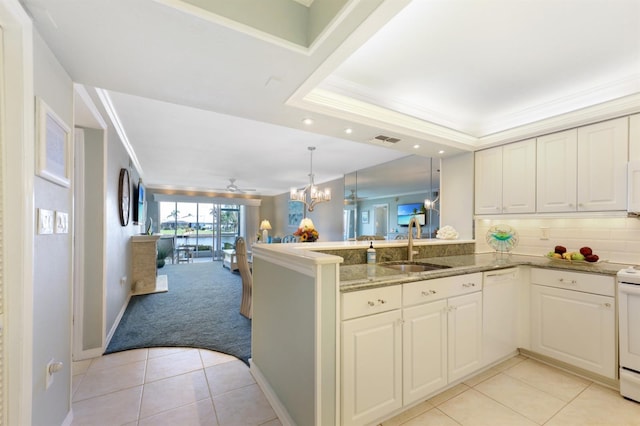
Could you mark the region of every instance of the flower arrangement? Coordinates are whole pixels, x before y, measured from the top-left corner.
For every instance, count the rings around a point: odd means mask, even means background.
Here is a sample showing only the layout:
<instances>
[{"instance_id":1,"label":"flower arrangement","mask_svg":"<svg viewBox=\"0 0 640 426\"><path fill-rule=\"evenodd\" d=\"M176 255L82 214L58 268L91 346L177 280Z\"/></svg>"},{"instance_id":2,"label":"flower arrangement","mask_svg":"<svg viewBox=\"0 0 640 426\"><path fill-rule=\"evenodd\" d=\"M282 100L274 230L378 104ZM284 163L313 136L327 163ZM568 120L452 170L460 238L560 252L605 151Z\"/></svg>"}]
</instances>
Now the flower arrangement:
<instances>
[{"instance_id":1,"label":"flower arrangement","mask_svg":"<svg viewBox=\"0 0 640 426\"><path fill-rule=\"evenodd\" d=\"M301 242L313 242L317 240L319 236L318 232L315 228L312 220L308 218L303 218L297 230L292 234L299 237Z\"/></svg>"}]
</instances>

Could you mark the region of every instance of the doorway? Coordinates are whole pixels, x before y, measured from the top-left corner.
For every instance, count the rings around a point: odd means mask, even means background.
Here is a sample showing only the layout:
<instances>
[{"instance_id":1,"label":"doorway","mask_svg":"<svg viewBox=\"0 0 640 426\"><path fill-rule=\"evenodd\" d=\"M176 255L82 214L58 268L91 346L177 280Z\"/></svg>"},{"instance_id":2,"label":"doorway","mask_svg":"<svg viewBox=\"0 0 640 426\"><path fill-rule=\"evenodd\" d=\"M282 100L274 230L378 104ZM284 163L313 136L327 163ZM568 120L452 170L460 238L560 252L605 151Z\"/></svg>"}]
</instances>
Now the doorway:
<instances>
[{"instance_id":1,"label":"doorway","mask_svg":"<svg viewBox=\"0 0 640 426\"><path fill-rule=\"evenodd\" d=\"M166 238L173 238L176 251L176 259L178 263L185 261L205 261L222 260L224 249L233 247L236 237L240 235L240 205L234 205L192 202L173 202L161 201L159 205L159 232Z\"/></svg>"}]
</instances>

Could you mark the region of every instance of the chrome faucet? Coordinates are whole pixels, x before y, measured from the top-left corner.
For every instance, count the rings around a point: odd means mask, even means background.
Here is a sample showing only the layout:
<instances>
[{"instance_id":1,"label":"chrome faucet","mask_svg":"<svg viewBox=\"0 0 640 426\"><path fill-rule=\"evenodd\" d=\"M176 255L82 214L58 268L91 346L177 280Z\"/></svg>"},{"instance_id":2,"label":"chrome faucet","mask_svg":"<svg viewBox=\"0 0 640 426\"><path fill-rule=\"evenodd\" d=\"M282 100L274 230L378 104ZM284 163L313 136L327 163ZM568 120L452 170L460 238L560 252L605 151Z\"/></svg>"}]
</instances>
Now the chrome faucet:
<instances>
[{"instance_id":1,"label":"chrome faucet","mask_svg":"<svg viewBox=\"0 0 640 426\"><path fill-rule=\"evenodd\" d=\"M413 238L412 225L415 225L416 229L416 238L421 238L421 228L418 220L415 216L410 219L408 226L408 261L413 261L413 255L419 252L413 250Z\"/></svg>"}]
</instances>

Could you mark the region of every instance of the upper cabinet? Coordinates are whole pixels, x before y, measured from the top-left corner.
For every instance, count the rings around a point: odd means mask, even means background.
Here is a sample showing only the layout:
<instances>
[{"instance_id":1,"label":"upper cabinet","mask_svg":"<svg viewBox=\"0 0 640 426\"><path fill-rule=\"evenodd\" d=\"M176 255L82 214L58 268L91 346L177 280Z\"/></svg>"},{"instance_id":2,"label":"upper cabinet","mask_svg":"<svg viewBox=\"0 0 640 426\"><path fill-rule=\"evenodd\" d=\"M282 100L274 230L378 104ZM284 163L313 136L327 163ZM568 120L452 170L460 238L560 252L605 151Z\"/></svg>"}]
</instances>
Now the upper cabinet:
<instances>
[{"instance_id":1,"label":"upper cabinet","mask_svg":"<svg viewBox=\"0 0 640 426\"><path fill-rule=\"evenodd\" d=\"M537 138L537 212L561 212L576 211L577 197L576 187L577 177L577 128Z\"/></svg>"},{"instance_id":2,"label":"upper cabinet","mask_svg":"<svg viewBox=\"0 0 640 426\"><path fill-rule=\"evenodd\" d=\"M533 139L476 152L475 157L475 214L520 213L530 213L535 212L536 146Z\"/></svg>"},{"instance_id":3,"label":"upper cabinet","mask_svg":"<svg viewBox=\"0 0 640 426\"><path fill-rule=\"evenodd\" d=\"M578 164L577 177L578 211L597 211L626 210L627 200L628 127L629 122L627 117L578 128Z\"/></svg>"},{"instance_id":4,"label":"upper cabinet","mask_svg":"<svg viewBox=\"0 0 640 426\"><path fill-rule=\"evenodd\" d=\"M608 211L624 211L627 207L627 164L629 157L629 116L543 136L536 139L519 142L481 151L475 152L475 214L491 214Z\"/></svg>"}]
</instances>

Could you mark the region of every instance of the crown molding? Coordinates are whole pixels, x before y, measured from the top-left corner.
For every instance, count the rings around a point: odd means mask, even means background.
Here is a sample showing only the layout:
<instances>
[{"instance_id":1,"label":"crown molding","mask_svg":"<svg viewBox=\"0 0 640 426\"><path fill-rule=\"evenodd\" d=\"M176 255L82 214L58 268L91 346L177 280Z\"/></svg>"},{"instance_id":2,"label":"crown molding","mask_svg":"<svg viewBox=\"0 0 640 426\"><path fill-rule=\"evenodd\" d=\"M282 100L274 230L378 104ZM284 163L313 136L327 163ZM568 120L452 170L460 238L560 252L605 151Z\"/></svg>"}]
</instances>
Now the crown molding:
<instances>
[{"instance_id":1,"label":"crown molding","mask_svg":"<svg viewBox=\"0 0 640 426\"><path fill-rule=\"evenodd\" d=\"M291 100L290 104L306 109L349 120L374 127L379 127L394 132L465 150L472 149L477 142L476 138L463 133L401 113L385 108L322 89L314 89L301 100Z\"/></svg>"}]
</instances>

